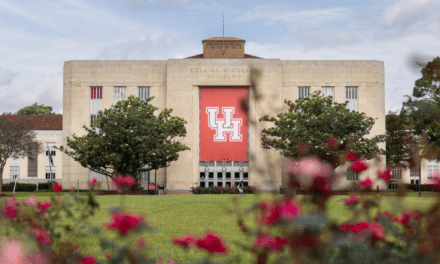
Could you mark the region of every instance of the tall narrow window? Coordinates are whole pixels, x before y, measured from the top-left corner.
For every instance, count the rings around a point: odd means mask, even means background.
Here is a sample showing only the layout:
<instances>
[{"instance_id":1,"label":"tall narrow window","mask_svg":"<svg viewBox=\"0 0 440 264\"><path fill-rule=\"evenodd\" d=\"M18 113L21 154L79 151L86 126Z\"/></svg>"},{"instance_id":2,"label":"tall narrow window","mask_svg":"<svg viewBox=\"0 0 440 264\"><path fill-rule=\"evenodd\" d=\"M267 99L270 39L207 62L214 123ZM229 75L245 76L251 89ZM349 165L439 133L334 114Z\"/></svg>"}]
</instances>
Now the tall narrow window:
<instances>
[{"instance_id":1,"label":"tall narrow window","mask_svg":"<svg viewBox=\"0 0 440 264\"><path fill-rule=\"evenodd\" d=\"M142 100L147 100L145 99L149 98L150 87L138 87L139 91L139 98Z\"/></svg>"},{"instance_id":2,"label":"tall narrow window","mask_svg":"<svg viewBox=\"0 0 440 264\"><path fill-rule=\"evenodd\" d=\"M437 159L430 159L432 160L428 160L428 178L434 177L437 172L437 163L438 163Z\"/></svg>"},{"instance_id":3,"label":"tall narrow window","mask_svg":"<svg viewBox=\"0 0 440 264\"><path fill-rule=\"evenodd\" d=\"M348 169L347 172L347 181L358 181L359 179L359 174L355 172L354 172L350 169Z\"/></svg>"},{"instance_id":4,"label":"tall narrow window","mask_svg":"<svg viewBox=\"0 0 440 264\"><path fill-rule=\"evenodd\" d=\"M334 102L334 87L322 87L322 96L325 97L332 96Z\"/></svg>"},{"instance_id":5,"label":"tall narrow window","mask_svg":"<svg viewBox=\"0 0 440 264\"><path fill-rule=\"evenodd\" d=\"M31 152L26 155L28 158L28 177L37 177L38 175L38 168L37 163L38 165L38 159L37 146L35 146Z\"/></svg>"},{"instance_id":6,"label":"tall narrow window","mask_svg":"<svg viewBox=\"0 0 440 264\"><path fill-rule=\"evenodd\" d=\"M298 97L299 99L308 97L310 93L310 87L298 87L299 95Z\"/></svg>"},{"instance_id":7,"label":"tall narrow window","mask_svg":"<svg viewBox=\"0 0 440 264\"><path fill-rule=\"evenodd\" d=\"M97 116L98 114L99 113L97 112L102 110L102 87L98 87L94 86L96 87L91 87L91 100L90 115L91 115L90 124Z\"/></svg>"},{"instance_id":8,"label":"tall narrow window","mask_svg":"<svg viewBox=\"0 0 440 264\"><path fill-rule=\"evenodd\" d=\"M125 100L126 98L126 87L121 86L117 86L113 88L115 88L114 103L116 106L116 103L122 100Z\"/></svg>"},{"instance_id":9,"label":"tall narrow window","mask_svg":"<svg viewBox=\"0 0 440 264\"><path fill-rule=\"evenodd\" d=\"M346 99L349 103L348 102L347 109L349 109L351 111L358 111L358 87L346 87Z\"/></svg>"},{"instance_id":10,"label":"tall narrow window","mask_svg":"<svg viewBox=\"0 0 440 264\"><path fill-rule=\"evenodd\" d=\"M54 147L55 145L55 143L47 143L46 146L46 166L49 167L51 166L54 167L56 163L55 162L56 151Z\"/></svg>"},{"instance_id":11,"label":"tall narrow window","mask_svg":"<svg viewBox=\"0 0 440 264\"><path fill-rule=\"evenodd\" d=\"M21 160L19 156L15 153L14 152L11 156L10 161L10 179L14 179L19 178L20 170L20 160Z\"/></svg>"}]
</instances>

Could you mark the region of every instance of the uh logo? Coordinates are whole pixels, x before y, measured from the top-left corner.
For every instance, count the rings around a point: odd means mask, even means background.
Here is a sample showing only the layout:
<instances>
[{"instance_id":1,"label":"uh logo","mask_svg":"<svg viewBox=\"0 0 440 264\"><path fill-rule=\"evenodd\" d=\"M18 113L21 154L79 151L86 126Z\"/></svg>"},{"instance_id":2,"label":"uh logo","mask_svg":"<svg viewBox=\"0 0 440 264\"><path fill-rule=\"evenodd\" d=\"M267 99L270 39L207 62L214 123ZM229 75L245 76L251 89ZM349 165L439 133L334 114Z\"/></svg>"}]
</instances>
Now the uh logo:
<instances>
[{"instance_id":1,"label":"uh logo","mask_svg":"<svg viewBox=\"0 0 440 264\"><path fill-rule=\"evenodd\" d=\"M219 107L206 107L206 112L208 115L208 125L210 129L216 130L216 134L214 136L214 142L227 142L226 134L229 134L229 142L242 142L243 138L240 132L240 128L242 125L242 118L232 118L232 116L235 112L235 107L222 107L222 111L224 118L217 118L217 114L219 113Z\"/></svg>"}]
</instances>

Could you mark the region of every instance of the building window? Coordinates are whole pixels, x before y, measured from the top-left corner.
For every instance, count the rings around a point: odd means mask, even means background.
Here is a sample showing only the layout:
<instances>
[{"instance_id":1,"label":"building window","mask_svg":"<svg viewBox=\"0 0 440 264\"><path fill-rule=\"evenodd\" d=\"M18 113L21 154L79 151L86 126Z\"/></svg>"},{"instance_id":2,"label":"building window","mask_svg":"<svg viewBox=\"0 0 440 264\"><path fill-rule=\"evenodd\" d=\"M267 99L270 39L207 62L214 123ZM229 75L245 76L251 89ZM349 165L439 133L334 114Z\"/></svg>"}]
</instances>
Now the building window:
<instances>
[{"instance_id":1,"label":"building window","mask_svg":"<svg viewBox=\"0 0 440 264\"><path fill-rule=\"evenodd\" d=\"M299 94L298 98L300 99L308 97L310 93L310 87L298 87Z\"/></svg>"},{"instance_id":2,"label":"building window","mask_svg":"<svg viewBox=\"0 0 440 264\"><path fill-rule=\"evenodd\" d=\"M151 171L143 171L145 172L141 172L141 179L143 182L147 182L149 178L150 172ZM145 167L141 167L144 169L148 169L150 167L147 165L143 166Z\"/></svg>"},{"instance_id":3,"label":"building window","mask_svg":"<svg viewBox=\"0 0 440 264\"><path fill-rule=\"evenodd\" d=\"M332 96L333 100L334 100L334 87L322 87L322 96L325 97Z\"/></svg>"},{"instance_id":4,"label":"building window","mask_svg":"<svg viewBox=\"0 0 440 264\"><path fill-rule=\"evenodd\" d=\"M139 93L139 97L141 100L145 100L150 97L149 93L150 91L150 87L138 87Z\"/></svg>"},{"instance_id":5,"label":"building window","mask_svg":"<svg viewBox=\"0 0 440 264\"><path fill-rule=\"evenodd\" d=\"M413 167L410 170L410 177L413 178L419 178L420 176L420 165L417 165Z\"/></svg>"},{"instance_id":6,"label":"building window","mask_svg":"<svg viewBox=\"0 0 440 264\"><path fill-rule=\"evenodd\" d=\"M38 167L38 154L35 147L31 152L26 154L26 155L28 158L28 177L37 177Z\"/></svg>"},{"instance_id":7,"label":"building window","mask_svg":"<svg viewBox=\"0 0 440 264\"><path fill-rule=\"evenodd\" d=\"M347 172L347 181L358 181L359 179L359 174L354 172L350 169L348 169Z\"/></svg>"},{"instance_id":8,"label":"building window","mask_svg":"<svg viewBox=\"0 0 440 264\"><path fill-rule=\"evenodd\" d=\"M55 143L47 143L46 146L46 167L50 167L50 166L54 167L55 165L55 160L56 152L54 147L55 145Z\"/></svg>"},{"instance_id":9,"label":"building window","mask_svg":"<svg viewBox=\"0 0 440 264\"><path fill-rule=\"evenodd\" d=\"M21 159L20 158L17 154L18 153L13 153L11 154L10 163L10 179L14 179L19 178L20 170L20 163Z\"/></svg>"},{"instance_id":10,"label":"building window","mask_svg":"<svg viewBox=\"0 0 440 264\"><path fill-rule=\"evenodd\" d=\"M392 179L395 180L402 180L402 168L398 167L396 169L395 167L392 171Z\"/></svg>"},{"instance_id":11,"label":"building window","mask_svg":"<svg viewBox=\"0 0 440 264\"><path fill-rule=\"evenodd\" d=\"M90 124L92 124L93 119L97 118L98 114L99 113L97 112L102 110L102 87L91 87L91 99L90 116L91 114Z\"/></svg>"},{"instance_id":12,"label":"building window","mask_svg":"<svg viewBox=\"0 0 440 264\"><path fill-rule=\"evenodd\" d=\"M46 171L46 179L52 180L55 179L55 172L50 173L52 172L49 171Z\"/></svg>"},{"instance_id":13,"label":"building window","mask_svg":"<svg viewBox=\"0 0 440 264\"><path fill-rule=\"evenodd\" d=\"M358 87L346 87L346 100L348 101L347 108L348 109L351 111L358 111Z\"/></svg>"},{"instance_id":14,"label":"building window","mask_svg":"<svg viewBox=\"0 0 440 264\"><path fill-rule=\"evenodd\" d=\"M122 100L125 100L126 98L126 87L121 86L118 86L114 87L115 92L114 95L114 103L116 106L116 103Z\"/></svg>"},{"instance_id":15,"label":"building window","mask_svg":"<svg viewBox=\"0 0 440 264\"><path fill-rule=\"evenodd\" d=\"M96 180L100 182L102 179L102 174L92 171L90 171L90 180L94 178L98 179Z\"/></svg>"},{"instance_id":16,"label":"building window","mask_svg":"<svg viewBox=\"0 0 440 264\"><path fill-rule=\"evenodd\" d=\"M437 159L430 159L432 160L428 160L428 176L429 180L430 178L435 176L437 172L437 163L438 163Z\"/></svg>"}]
</instances>

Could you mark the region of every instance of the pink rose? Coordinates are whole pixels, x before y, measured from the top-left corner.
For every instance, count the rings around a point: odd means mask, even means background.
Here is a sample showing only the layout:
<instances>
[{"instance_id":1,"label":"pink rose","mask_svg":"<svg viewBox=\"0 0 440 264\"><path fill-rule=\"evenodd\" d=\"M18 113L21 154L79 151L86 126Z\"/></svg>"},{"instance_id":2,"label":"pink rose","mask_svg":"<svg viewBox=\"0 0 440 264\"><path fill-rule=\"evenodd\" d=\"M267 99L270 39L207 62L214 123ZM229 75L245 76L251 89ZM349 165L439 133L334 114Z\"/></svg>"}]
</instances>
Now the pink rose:
<instances>
[{"instance_id":1,"label":"pink rose","mask_svg":"<svg viewBox=\"0 0 440 264\"><path fill-rule=\"evenodd\" d=\"M350 167L354 172L359 173L368 169L368 164L364 161L360 160L358 160L354 162Z\"/></svg>"},{"instance_id":2,"label":"pink rose","mask_svg":"<svg viewBox=\"0 0 440 264\"><path fill-rule=\"evenodd\" d=\"M196 242L197 247L202 248L210 252L210 253L214 253L227 254L228 250L224 244L224 243L221 238L217 235L213 233L209 232L205 233L204 237L199 238Z\"/></svg>"},{"instance_id":3,"label":"pink rose","mask_svg":"<svg viewBox=\"0 0 440 264\"><path fill-rule=\"evenodd\" d=\"M360 202L360 198L355 194L351 194L348 198L344 200L344 204L349 206L352 205L356 205Z\"/></svg>"},{"instance_id":4,"label":"pink rose","mask_svg":"<svg viewBox=\"0 0 440 264\"><path fill-rule=\"evenodd\" d=\"M62 191L62 187L59 183L55 182L53 186L53 190L56 192L58 192Z\"/></svg>"},{"instance_id":5,"label":"pink rose","mask_svg":"<svg viewBox=\"0 0 440 264\"><path fill-rule=\"evenodd\" d=\"M373 184L373 182L369 177L365 179L360 182L360 185L363 187L368 189L369 187L370 189Z\"/></svg>"}]
</instances>

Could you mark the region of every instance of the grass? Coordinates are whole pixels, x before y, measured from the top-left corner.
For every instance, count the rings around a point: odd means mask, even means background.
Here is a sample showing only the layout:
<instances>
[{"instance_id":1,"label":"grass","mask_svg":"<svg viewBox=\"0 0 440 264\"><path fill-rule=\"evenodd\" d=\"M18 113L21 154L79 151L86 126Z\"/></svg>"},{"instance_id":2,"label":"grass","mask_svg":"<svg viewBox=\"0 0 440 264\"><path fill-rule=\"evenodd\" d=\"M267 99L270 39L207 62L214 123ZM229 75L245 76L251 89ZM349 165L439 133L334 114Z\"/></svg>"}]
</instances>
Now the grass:
<instances>
[{"instance_id":1,"label":"grass","mask_svg":"<svg viewBox=\"0 0 440 264\"><path fill-rule=\"evenodd\" d=\"M156 232L146 232L142 234L151 246L154 255L161 255L182 263L188 263L190 259L200 259L207 255L204 251L193 248L186 252L180 247L172 244L171 239L174 235L181 236L187 234L202 236L206 230L210 230L221 235L225 240L231 252L228 256L240 254L243 263L252 263L256 261L250 253L244 252L232 242L239 241L246 244L251 245L247 238L238 228L235 216L227 213L225 209L234 207L231 198L235 195L176 195L150 196L128 195L123 197L117 195L97 196L100 207L89 221L93 224L100 227L110 219L109 208L120 206L122 197L125 204L125 210L138 214L145 214L147 223L156 228ZM328 217L340 223L348 220L351 215L348 209L341 200L348 196L333 196L328 203ZM413 209L426 210L435 200L435 194L423 193L420 199L417 194L408 193L403 202L406 209ZM90 236L80 240L80 247L85 254L92 254L104 260L103 252L99 245L99 236ZM274 195L266 194L260 195L239 195L237 206L242 210L251 207L253 203L266 199L271 199ZM384 197L378 210L387 210L398 213L399 207L399 202L394 196ZM49 200L55 193L16 193L17 200L21 200L31 195L36 195L39 200ZM112 238L119 243L132 242L140 236L133 236L126 241L117 237L113 231L103 229L103 235ZM245 219L245 223L252 227L256 227L255 215L248 215ZM84 196L87 193L79 193ZM304 199L304 196L297 199ZM224 256L217 259L224 259Z\"/></svg>"}]
</instances>

